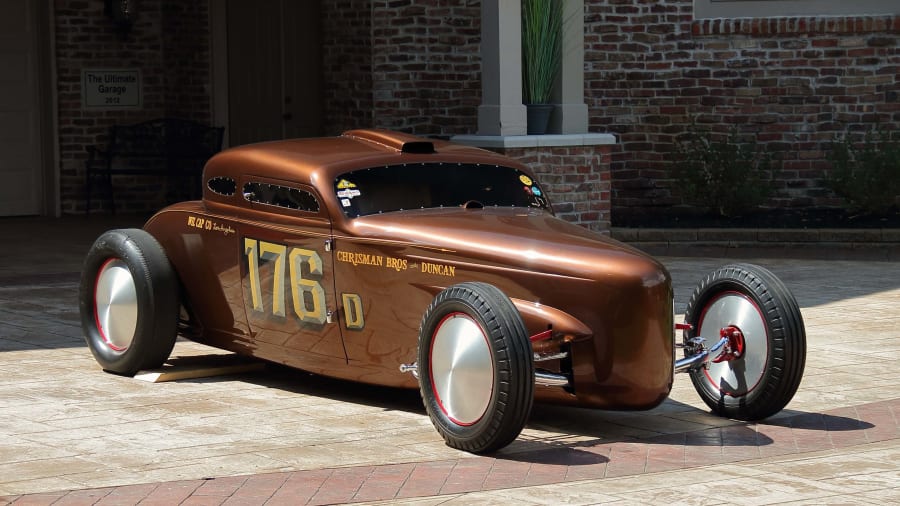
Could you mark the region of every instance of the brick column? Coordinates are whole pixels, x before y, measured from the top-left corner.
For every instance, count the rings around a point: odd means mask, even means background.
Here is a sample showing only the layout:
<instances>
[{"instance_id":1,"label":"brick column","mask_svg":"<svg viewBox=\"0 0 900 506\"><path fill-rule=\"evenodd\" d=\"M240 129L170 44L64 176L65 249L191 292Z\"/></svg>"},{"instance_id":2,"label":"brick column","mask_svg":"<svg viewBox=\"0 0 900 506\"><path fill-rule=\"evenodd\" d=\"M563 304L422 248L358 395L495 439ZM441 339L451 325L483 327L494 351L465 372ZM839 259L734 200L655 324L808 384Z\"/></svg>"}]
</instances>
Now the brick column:
<instances>
[{"instance_id":1,"label":"brick column","mask_svg":"<svg viewBox=\"0 0 900 506\"><path fill-rule=\"evenodd\" d=\"M613 144L604 145L504 148L493 148L492 150L515 159L529 166L535 173L553 205L554 212L562 219L600 233L609 234L611 224L610 181L610 154Z\"/></svg>"}]
</instances>

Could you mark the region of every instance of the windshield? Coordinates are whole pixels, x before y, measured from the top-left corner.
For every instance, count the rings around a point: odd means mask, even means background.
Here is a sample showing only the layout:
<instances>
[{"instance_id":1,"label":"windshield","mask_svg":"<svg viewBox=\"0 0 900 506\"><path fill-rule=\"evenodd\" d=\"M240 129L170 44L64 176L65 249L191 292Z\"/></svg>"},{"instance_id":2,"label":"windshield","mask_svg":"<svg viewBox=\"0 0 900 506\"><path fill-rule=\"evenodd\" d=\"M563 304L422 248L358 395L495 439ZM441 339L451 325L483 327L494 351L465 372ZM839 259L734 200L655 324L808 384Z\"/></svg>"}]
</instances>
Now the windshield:
<instances>
[{"instance_id":1,"label":"windshield","mask_svg":"<svg viewBox=\"0 0 900 506\"><path fill-rule=\"evenodd\" d=\"M449 207L525 207L549 210L549 204L543 191L531 177L517 169L502 166L490 165L448 163L416 163L363 169L345 173L335 179L334 186L340 204L348 218L404 210Z\"/></svg>"}]
</instances>

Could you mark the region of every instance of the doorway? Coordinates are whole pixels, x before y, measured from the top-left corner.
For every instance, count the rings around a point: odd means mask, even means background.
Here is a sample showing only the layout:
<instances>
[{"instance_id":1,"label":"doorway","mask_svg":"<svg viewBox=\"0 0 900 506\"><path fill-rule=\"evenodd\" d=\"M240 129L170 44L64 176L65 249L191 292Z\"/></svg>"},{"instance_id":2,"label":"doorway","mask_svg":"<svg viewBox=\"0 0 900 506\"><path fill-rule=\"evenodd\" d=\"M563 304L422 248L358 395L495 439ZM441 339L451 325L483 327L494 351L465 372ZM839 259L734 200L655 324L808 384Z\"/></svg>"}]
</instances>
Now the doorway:
<instances>
[{"instance_id":1,"label":"doorway","mask_svg":"<svg viewBox=\"0 0 900 506\"><path fill-rule=\"evenodd\" d=\"M229 145L234 146L254 142L288 138L320 136L323 131L320 20L320 0L226 0L225 30L227 77L227 117Z\"/></svg>"},{"instance_id":2,"label":"doorway","mask_svg":"<svg viewBox=\"0 0 900 506\"><path fill-rule=\"evenodd\" d=\"M47 96L49 88L49 78L45 68L48 64L46 26L48 19L46 2L36 2L32 0L0 0L0 74L0 181L0 216L14 216L48 214L56 214L56 204L45 194L54 186L50 177L45 177L54 160L47 110L51 101Z\"/></svg>"}]
</instances>

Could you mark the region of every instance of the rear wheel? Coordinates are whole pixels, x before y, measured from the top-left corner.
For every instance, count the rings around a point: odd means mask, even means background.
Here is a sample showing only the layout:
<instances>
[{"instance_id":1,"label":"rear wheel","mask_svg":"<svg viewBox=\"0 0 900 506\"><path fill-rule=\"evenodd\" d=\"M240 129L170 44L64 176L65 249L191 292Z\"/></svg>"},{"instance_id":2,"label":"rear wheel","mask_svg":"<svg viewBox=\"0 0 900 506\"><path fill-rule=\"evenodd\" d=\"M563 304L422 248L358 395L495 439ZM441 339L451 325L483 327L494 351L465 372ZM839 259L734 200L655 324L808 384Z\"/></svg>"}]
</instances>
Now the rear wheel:
<instances>
[{"instance_id":1,"label":"rear wheel","mask_svg":"<svg viewBox=\"0 0 900 506\"><path fill-rule=\"evenodd\" d=\"M139 229L110 230L98 238L89 251L84 263L79 294L79 302L83 332L93 355L104 370L122 375L133 375L140 370L160 367L170 355L176 339L179 310L179 288L176 275L159 243L148 233Z\"/></svg>"},{"instance_id":2,"label":"rear wheel","mask_svg":"<svg viewBox=\"0 0 900 506\"><path fill-rule=\"evenodd\" d=\"M685 313L685 320L694 327L684 337L701 336L711 345L724 336L729 338L728 346L721 352L714 352L707 367L691 370L690 377L701 398L716 414L742 420L758 420L775 414L790 402L800 383L805 365L806 347L805 329L798 304L793 296L780 280L763 267L747 264L724 266L709 274L694 290Z\"/></svg>"},{"instance_id":3,"label":"rear wheel","mask_svg":"<svg viewBox=\"0 0 900 506\"><path fill-rule=\"evenodd\" d=\"M463 283L448 288L437 295L425 313L420 330L418 360L420 390L428 413L434 425L449 446L474 453L487 453L506 446L518 436L530 415L534 392L534 368L530 342L523 322L513 303L499 289L484 283Z\"/></svg>"}]
</instances>

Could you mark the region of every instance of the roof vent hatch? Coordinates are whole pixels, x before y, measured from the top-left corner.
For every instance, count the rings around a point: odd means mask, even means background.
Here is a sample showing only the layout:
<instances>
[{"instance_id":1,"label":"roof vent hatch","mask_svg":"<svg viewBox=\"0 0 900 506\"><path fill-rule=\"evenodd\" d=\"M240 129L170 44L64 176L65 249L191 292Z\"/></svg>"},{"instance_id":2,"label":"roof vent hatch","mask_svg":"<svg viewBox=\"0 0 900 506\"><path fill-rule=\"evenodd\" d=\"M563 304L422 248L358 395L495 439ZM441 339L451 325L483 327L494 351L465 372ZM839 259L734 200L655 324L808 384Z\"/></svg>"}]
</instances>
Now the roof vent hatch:
<instances>
[{"instance_id":1,"label":"roof vent hatch","mask_svg":"<svg viewBox=\"0 0 900 506\"><path fill-rule=\"evenodd\" d=\"M414 154L432 154L436 152L432 142L424 141L410 141L403 143L401 150L403 153Z\"/></svg>"}]
</instances>

